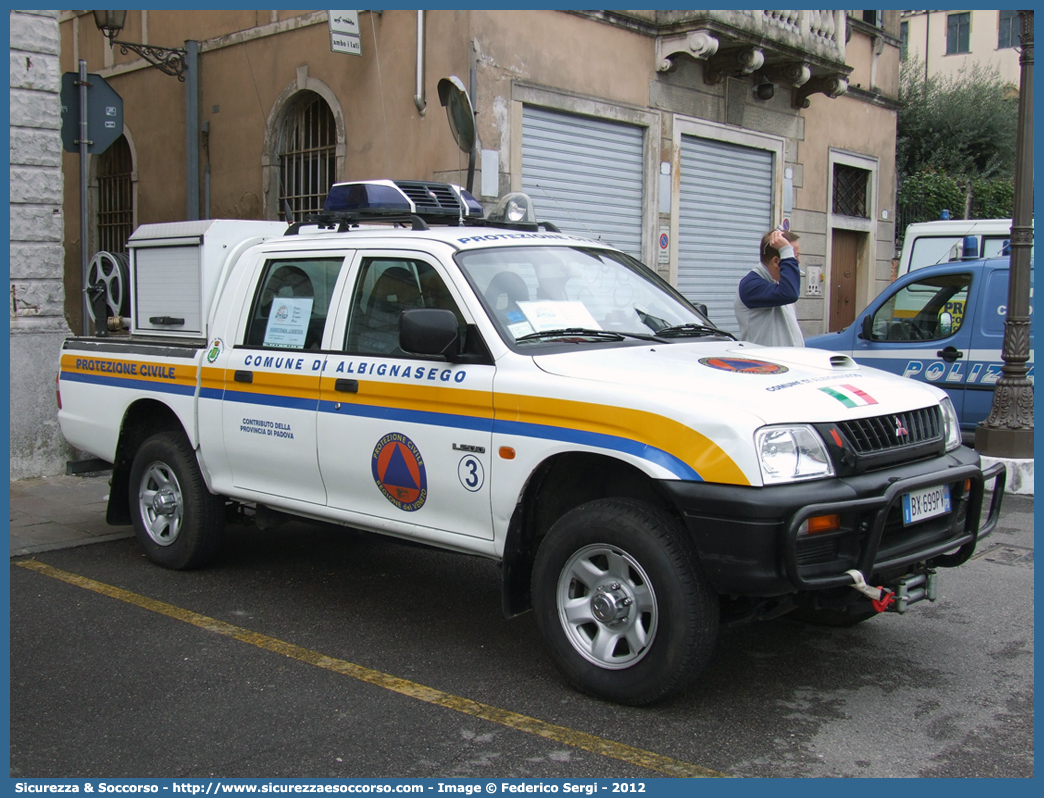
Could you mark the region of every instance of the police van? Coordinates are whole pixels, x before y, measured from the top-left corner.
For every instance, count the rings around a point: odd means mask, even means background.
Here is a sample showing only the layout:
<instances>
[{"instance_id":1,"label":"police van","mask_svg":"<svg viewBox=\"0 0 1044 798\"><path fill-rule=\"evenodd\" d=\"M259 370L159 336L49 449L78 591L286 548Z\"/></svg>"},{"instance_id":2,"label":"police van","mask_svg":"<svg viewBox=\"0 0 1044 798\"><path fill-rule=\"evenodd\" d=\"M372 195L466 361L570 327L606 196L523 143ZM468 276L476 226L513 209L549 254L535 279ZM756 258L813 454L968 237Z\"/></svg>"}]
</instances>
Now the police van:
<instances>
[{"instance_id":1,"label":"police van","mask_svg":"<svg viewBox=\"0 0 1044 798\"><path fill-rule=\"evenodd\" d=\"M845 330L806 339L806 346L842 352L861 363L944 389L950 398L965 434L971 434L990 413L995 386L1001 375L1001 357L1008 298L1009 257L982 260L965 260L926 267L901 277L877 297ZM1028 379L1034 379L1033 332L1030 327ZM1032 315L1033 272L1030 268L1030 310Z\"/></svg>"},{"instance_id":2,"label":"police van","mask_svg":"<svg viewBox=\"0 0 1044 798\"><path fill-rule=\"evenodd\" d=\"M134 525L139 545L153 562L173 570L200 567L213 560L228 519L314 519L495 560L501 566L503 611L510 617L531 610L554 663L578 689L618 702L646 705L689 685L711 656L720 625L797 614L815 622L850 625L937 598L939 571L965 563L997 523L1006 472L999 464L984 471L975 452L962 446L957 410L944 389L861 366L847 354L800 348L766 348L734 340L643 264L620 251L535 220L527 196L509 194L488 218L468 192L451 185L408 180L334 185L321 215L293 224L217 220L144 225L130 237L128 319L110 321L117 333L69 338L62 347L57 381L60 427L71 445L113 465L107 520Z\"/></svg>"},{"instance_id":3,"label":"police van","mask_svg":"<svg viewBox=\"0 0 1044 798\"><path fill-rule=\"evenodd\" d=\"M904 234L898 269L899 276L924 267L967 259L1004 257L1009 256L1012 219L946 220L909 224Z\"/></svg>"}]
</instances>

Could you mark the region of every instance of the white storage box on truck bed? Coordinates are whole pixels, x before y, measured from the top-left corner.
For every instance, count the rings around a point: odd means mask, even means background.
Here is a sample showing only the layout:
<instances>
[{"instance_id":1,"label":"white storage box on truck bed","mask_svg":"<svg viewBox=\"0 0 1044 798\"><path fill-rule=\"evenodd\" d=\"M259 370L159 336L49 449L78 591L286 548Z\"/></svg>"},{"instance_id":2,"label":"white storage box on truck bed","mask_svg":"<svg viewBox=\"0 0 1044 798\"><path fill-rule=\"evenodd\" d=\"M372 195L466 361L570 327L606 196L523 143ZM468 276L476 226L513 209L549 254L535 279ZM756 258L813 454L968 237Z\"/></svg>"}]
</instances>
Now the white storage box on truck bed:
<instances>
[{"instance_id":1,"label":"white storage box on truck bed","mask_svg":"<svg viewBox=\"0 0 1044 798\"><path fill-rule=\"evenodd\" d=\"M160 333L180 337L207 337L207 316L218 289L223 267L230 258L268 237L282 236L287 226L277 222L207 220L141 225L128 240L132 292L131 333Z\"/></svg>"}]
</instances>

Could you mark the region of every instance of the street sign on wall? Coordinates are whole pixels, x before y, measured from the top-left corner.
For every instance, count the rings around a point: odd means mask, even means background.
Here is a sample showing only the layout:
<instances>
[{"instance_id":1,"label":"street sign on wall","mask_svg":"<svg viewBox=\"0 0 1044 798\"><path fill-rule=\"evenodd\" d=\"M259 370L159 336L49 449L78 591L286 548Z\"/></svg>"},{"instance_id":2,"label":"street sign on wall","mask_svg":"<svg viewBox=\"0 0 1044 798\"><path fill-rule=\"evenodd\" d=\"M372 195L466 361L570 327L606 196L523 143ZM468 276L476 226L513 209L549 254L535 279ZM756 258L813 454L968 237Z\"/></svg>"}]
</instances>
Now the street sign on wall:
<instances>
[{"instance_id":1,"label":"street sign on wall","mask_svg":"<svg viewBox=\"0 0 1044 798\"><path fill-rule=\"evenodd\" d=\"M88 153L93 154L104 152L123 132L123 100L98 74L87 74L87 93ZM79 152L80 124L80 93L78 83L78 73L66 71L63 75L60 95L61 107L61 136L63 147L66 151Z\"/></svg>"},{"instance_id":2,"label":"street sign on wall","mask_svg":"<svg viewBox=\"0 0 1044 798\"><path fill-rule=\"evenodd\" d=\"M361 43L361 36L357 10L328 10L329 25L332 51L345 53L362 56Z\"/></svg>"}]
</instances>

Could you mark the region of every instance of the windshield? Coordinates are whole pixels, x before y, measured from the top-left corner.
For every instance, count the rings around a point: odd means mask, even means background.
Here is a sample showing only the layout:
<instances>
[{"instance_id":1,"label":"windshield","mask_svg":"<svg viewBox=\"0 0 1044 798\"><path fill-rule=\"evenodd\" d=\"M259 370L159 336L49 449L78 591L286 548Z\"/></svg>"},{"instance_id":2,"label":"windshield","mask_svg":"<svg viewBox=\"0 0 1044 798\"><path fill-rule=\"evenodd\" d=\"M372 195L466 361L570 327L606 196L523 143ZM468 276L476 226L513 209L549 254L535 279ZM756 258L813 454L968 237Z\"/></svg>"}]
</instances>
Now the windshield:
<instances>
[{"instance_id":1,"label":"windshield","mask_svg":"<svg viewBox=\"0 0 1044 798\"><path fill-rule=\"evenodd\" d=\"M680 327L693 334L723 334L676 292L637 261L622 253L592 249L548 246L488 249L459 253L456 258L461 270L480 296L506 342L524 345L535 340L548 341L556 331L569 331L592 340L621 340L628 337L648 338L663 330Z\"/></svg>"}]
</instances>

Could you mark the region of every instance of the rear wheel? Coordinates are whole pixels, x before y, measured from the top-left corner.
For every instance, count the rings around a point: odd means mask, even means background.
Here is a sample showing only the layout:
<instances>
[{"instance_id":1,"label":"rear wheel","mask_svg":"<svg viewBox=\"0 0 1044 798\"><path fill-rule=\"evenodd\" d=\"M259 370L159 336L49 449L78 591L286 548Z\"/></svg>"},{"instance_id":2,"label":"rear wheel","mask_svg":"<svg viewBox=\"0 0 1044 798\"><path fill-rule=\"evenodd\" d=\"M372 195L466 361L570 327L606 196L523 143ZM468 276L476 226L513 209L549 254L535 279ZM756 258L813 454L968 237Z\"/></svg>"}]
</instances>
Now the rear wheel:
<instances>
[{"instance_id":1,"label":"rear wheel","mask_svg":"<svg viewBox=\"0 0 1044 798\"><path fill-rule=\"evenodd\" d=\"M533 601L537 623L557 667L578 689L609 700L637 706L657 701L686 686L710 658L716 637L719 617L717 596L705 585L694 550L677 520L648 504L627 500L606 499L589 502L567 513L553 525L541 545L534 564Z\"/></svg>"},{"instance_id":2,"label":"rear wheel","mask_svg":"<svg viewBox=\"0 0 1044 798\"><path fill-rule=\"evenodd\" d=\"M139 448L132 465L130 477L130 510L138 541L150 560L162 566L173 569L189 569L203 566L214 556L220 543L224 525L224 502L220 497L210 493L204 481L193 451L183 434L175 432L164 432L151 437Z\"/></svg>"}]
</instances>

